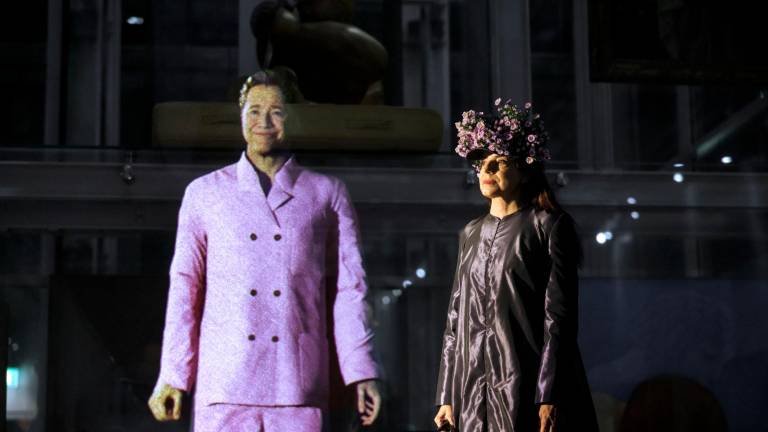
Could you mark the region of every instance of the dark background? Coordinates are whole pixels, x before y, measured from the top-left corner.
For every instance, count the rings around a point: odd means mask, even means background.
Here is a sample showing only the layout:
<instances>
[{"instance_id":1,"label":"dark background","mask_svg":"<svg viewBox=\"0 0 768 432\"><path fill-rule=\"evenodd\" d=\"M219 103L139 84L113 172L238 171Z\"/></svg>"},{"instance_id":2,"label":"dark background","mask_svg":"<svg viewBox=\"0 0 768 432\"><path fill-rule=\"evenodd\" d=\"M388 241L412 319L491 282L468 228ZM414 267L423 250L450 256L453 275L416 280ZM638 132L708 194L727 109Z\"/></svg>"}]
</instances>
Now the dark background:
<instances>
[{"instance_id":1,"label":"dark background","mask_svg":"<svg viewBox=\"0 0 768 432\"><path fill-rule=\"evenodd\" d=\"M692 430L682 419L696 415L704 400L715 400L709 414L726 418L728 431L766 431L761 412L768 402L768 316L768 144L767 58L762 30L763 6L747 3L641 1L475 0L410 1L358 0L353 23L385 44L390 58L383 84L389 105L433 109L442 115L445 135L441 147L429 152L340 152L330 148L296 153L303 165L340 177L348 185L359 214L385 402L376 430L432 431L433 399L447 299L455 262L458 230L487 210L465 165L451 152L455 141L452 125L465 109L487 109L498 95L532 101L548 124L554 158L547 168L559 197L578 222L586 254L580 295L580 341L602 432L640 430L621 421L627 411L652 419L666 414L654 402L677 409L665 430ZM181 424L160 426L151 419L145 403L156 378L177 212L184 185L195 177L238 160L239 148L158 147L152 137L153 108L161 102L235 102L247 51L240 31L246 0L72 0L66 1L28 0L4 4L0 40L0 313L9 342L0 341L7 367L20 372L18 387L7 388L7 431L133 431L188 430L189 412ZM644 404L630 400L638 384L661 374L694 381L699 387L681 385Z\"/></svg>"}]
</instances>

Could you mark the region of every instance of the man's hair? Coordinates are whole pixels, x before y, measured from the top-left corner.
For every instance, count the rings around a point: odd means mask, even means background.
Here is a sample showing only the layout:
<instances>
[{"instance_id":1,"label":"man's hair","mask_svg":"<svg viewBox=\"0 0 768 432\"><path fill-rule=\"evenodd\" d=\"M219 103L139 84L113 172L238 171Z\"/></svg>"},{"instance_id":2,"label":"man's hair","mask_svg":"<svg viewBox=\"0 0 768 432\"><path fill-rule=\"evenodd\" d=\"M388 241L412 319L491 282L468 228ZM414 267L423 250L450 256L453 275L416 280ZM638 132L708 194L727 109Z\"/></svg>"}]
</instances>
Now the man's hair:
<instances>
[{"instance_id":1,"label":"man's hair","mask_svg":"<svg viewBox=\"0 0 768 432\"><path fill-rule=\"evenodd\" d=\"M278 67L274 69L266 69L258 72L248 77L245 81L240 90L239 101L239 107L242 109L245 105L248 93L253 87L261 85L278 87L283 97L284 103L298 103L303 102L303 96L299 90L296 75L292 70L282 67Z\"/></svg>"}]
</instances>

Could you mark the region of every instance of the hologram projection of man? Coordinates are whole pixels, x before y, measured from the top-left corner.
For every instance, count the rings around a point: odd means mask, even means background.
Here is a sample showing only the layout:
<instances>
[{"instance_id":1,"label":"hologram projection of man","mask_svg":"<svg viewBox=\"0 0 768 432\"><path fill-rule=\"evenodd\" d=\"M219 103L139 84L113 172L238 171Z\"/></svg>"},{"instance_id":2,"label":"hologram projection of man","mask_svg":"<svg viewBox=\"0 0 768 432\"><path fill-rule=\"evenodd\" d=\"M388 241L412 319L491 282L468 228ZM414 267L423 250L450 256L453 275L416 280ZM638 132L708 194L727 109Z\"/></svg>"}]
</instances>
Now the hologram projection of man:
<instances>
[{"instance_id":1,"label":"hologram projection of man","mask_svg":"<svg viewBox=\"0 0 768 432\"><path fill-rule=\"evenodd\" d=\"M284 145L285 104L299 99L294 76L288 72L265 70L249 77L241 90L240 101L242 132L247 145L238 162L197 178L186 187L180 210L175 250L170 269L170 284L159 379L148 404L155 418L161 421L180 419L182 393L195 390L194 430L199 431L321 431L324 408L328 405L329 368L326 316L326 280L336 281L332 317L336 350L344 383L356 386L358 412L364 425L373 424L380 407L376 365L372 357L372 333L366 318L366 287L356 215L343 182L301 167Z\"/></svg>"}]
</instances>

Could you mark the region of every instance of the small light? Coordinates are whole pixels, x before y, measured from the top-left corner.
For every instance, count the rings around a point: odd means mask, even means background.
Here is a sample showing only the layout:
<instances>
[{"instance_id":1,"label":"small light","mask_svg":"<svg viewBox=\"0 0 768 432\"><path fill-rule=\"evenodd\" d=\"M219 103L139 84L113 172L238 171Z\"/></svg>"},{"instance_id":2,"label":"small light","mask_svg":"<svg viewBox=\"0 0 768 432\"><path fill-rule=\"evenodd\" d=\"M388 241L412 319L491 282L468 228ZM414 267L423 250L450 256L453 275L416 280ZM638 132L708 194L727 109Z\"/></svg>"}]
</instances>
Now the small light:
<instances>
[{"instance_id":1,"label":"small light","mask_svg":"<svg viewBox=\"0 0 768 432\"><path fill-rule=\"evenodd\" d=\"M732 157L727 155L726 155L721 158L721 162L724 164L731 164L733 161Z\"/></svg>"},{"instance_id":2,"label":"small light","mask_svg":"<svg viewBox=\"0 0 768 432\"><path fill-rule=\"evenodd\" d=\"M392 293L395 297L400 297L402 294L402 290L400 289L394 289L393 288Z\"/></svg>"},{"instance_id":3,"label":"small light","mask_svg":"<svg viewBox=\"0 0 768 432\"><path fill-rule=\"evenodd\" d=\"M596 239L597 243L601 244L605 244L607 240L606 234L603 232L599 232L598 234L597 232Z\"/></svg>"},{"instance_id":4,"label":"small light","mask_svg":"<svg viewBox=\"0 0 768 432\"><path fill-rule=\"evenodd\" d=\"M673 175L673 180L678 183L682 183L684 180L684 176L683 174L678 172Z\"/></svg>"},{"instance_id":5,"label":"small light","mask_svg":"<svg viewBox=\"0 0 768 432\"><path fill-rule=\"evenodd\" d=\"M426 276L426 270L423 268L418 268L416 271L416 276L421 279L424 279Z\"/></svg>"},{"instance_id":6,"label":"small light","mask_svg":"<svg viewBox=\"0 0 768 432\"><path fill-rule=\"evenodd\" d=\"M672 166L676 168L681 168L685 166L685 164L683 163L676 163Z\"/></svg>"},{"instance_id":7,"label":"small light","mask_svg":"<svg viewBox=\"0 0 768 432\"><path fill-rule=\"evenodd\" d=\"M381 300L382 304L384 305L388 305L391 303L391 299L388 295L384 295Z\"/></svg>"},{"instance_id":8,"label":"small light","mask_svg":"<svg viewBox=\"0 0 768 432\"><path fill-rule=\"evenodd\" d=\"M613 239L613 235L611 231L605 231L605 236L606 240L610 240L609 241Z\"/></svg>"},{"instance_id":9,"label":"small light","mask_svg":"<svg viewBox=\"0 0 768 432\"><path fill-rule=\"evenodd\" d=\"M631 196L627 198L627 203L631 205L635 205L637 202L636 198L635 198Z\"/></svg>"},{"instance_id":10,"label":"small light","mask_svg":"<svg viewBox=\"0 0 768 432\"><path fill-rule=\"evenodd\" d=\"M20 370L17 368L10 367L12 368L7 368L6 373L6 384L8 388L14 389L19 387L20 375Z\"/></svg>"},{"instance_id":11,"label":"small light","mask_svg":"<svg viewBox=\"0 0 768 432\"><path fill-rule=\"evenodd\" d=\"M144 23L144 19L141 17L136 16L132 16L128 18L127 18L126 22L130 25L141 25Z\"/></svg>"},{"instance_id":12,"label":"small light","mask_svg":"<svg viewBox=\"0 0 768 432\"><path fill-rule=\"evenodd\" d=\"M638 211L632 211L630 214L631 218L635 220L638 220L640 217L640 215Z\"/></svg>"},{"instance_id":13,"label":"small light","mask_svg":"<svg viewBox=\"0 0 768 432\"><path fill-rule=\"evenodd\" d=\"M11 346L12 351L16 352L17 351L19 350L19 346L18 343L12 343Z\"/></svg>"},{"instance_id":14,"label":"small light","mask_svg":"<svg viewBox=\"0 0 768 432\"><path fill-rule=\"evenodd\" d=\"M402 287L405 289L410 288L408 287L412 286L412 281L407 279L402 282Z\"/></svg>"}]
</instances>

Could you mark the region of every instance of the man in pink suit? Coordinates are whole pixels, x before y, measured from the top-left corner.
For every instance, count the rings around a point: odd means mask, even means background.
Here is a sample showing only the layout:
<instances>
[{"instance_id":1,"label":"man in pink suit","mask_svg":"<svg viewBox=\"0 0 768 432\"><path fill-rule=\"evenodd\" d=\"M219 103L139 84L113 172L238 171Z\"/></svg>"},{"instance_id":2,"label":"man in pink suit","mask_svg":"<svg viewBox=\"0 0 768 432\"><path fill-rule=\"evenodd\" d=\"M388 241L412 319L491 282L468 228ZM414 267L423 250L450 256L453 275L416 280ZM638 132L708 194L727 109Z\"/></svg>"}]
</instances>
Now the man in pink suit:
<instances>
[{"instance_id":1,"label":"man in pink suit","mask_svg":"<svg viewBox=\"0 0 768 432\"><path fill-rule=\"evenodd\" d=\"M160 374L148 406L159 421L180 419L181 395L195 387L194 427L197 432L236 431L321 431L323 410L328 404L328 344L326 324L326 279L337 281L332 312L334 335L340 367L345 384L356 386L358 410L364 425L371 425L379 413L380 397L376 384L377 372L371 353L372 332L367 323L364 298L366 291L355 212L343 182L302 168L282 147L286 102L295 102L297 93L289 75L266 71L251 76L243 87L240 100L242 131L248 147L238 162L193 180L187 187L180 207L175 251L170 270L170 284Z\"/></svg>"}]
</instances>

